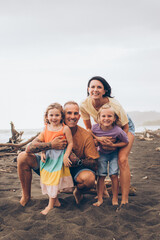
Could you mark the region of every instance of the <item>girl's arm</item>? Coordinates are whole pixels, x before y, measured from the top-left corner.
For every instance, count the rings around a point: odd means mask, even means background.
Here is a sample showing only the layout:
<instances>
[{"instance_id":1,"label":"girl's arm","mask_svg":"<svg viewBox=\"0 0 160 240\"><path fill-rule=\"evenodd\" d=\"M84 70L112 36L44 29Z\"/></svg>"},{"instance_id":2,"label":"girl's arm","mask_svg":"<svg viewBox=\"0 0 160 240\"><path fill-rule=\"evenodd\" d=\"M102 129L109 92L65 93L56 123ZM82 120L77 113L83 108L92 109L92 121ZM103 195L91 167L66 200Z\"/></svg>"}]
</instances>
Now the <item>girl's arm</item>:
<instances>
[{"instance_id":1,"label":"girl's arm","mask_svg":"<svg viewBox=\"0 0 160 240\"><path fill-rule=\"evenodd\" d=\"M63 161L65 166L71 166L72 162L70 161L69 156L72 150L73 146L73 140L71 131L69 127L67 126L65 126L64 129L64 133L66 137L68 143L65 154L64 153Z\"/></svg>"}]
</instances>

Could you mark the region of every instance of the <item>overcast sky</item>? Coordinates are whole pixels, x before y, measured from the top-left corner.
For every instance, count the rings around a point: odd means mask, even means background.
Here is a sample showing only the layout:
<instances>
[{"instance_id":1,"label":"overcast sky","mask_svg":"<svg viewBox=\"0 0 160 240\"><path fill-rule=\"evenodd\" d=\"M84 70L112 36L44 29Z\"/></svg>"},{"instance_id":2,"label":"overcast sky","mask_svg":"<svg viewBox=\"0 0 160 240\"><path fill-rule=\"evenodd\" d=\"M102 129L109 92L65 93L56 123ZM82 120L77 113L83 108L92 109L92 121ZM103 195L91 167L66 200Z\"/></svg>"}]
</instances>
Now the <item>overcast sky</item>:
<instances>
[{"instance_id":1,"label":"overcast sky","mask_svg":"<svg viewBox=\"0 0 160 240\"><path fill-rule=\"evenodd\" d=\"M105 78L110 84L112 88L112 94L122 105L126 111L148 111L152 110L156 111L160 111L160 20L160 0L154 0L56 0L0 0L0 77L1 81L0 104L1 117L0 124L0 129L6 129L10 128L10 121L13 121L17 129L24 128L39 128L43 126L43 115L46 108L51 102L58 102L62 104L69 100L74 100L80 103L86 96L86 89L88 80L95 75L99 75Z\"/></svg>"}]
</instances>

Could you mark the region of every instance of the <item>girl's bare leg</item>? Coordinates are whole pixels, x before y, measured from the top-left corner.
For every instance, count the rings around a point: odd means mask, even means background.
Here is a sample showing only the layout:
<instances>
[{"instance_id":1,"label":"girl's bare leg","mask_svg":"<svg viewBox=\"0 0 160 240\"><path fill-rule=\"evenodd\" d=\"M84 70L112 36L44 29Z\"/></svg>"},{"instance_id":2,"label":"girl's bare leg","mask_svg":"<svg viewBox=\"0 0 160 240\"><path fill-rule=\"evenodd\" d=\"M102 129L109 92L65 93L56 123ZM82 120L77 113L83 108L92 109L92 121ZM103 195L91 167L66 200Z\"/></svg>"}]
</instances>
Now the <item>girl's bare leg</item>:
<instances>
[{"instance_id":1,"label":"girl's bare leg","mask_svg":"<svg viewBox=\"0 0 160 240\"><path fill-rule=\"evenodd\" d=\"M122 195L121 204L125 204L128 203L128 199L130 184L130 170L128 160L128 156L132 147L134 140L134 135L132 133L128 132L128 134L129 144L125 147L121 148L119 151L118 161L120 170L120 179L121 191Z\"/></svg>"},{"instance_id":2,"label":"girl's bare leg","mask_svg":"<svg viewBox=\"0 0 160 240\"><path fill-rule=\"evenodd\" d=\"M50 198L49 196L49 201L48 205L45 209L41 211L41 214L46 215L47 215L50 210L54 207L57 200L57 198Z\"/></svg>"},{"instance_id":3,"label":"girl's bare leg","mask_svg":"<svg viewBox=\"0 0 160 240\"><path fill-rule=\"evenodd\" d=\"M98 197L98 201L92 205L97 206L99 207L103 202L103 198L104 186L104 182L105 176L99 176L97 184L97 189Z\"/></svg>"},{"instance_id":4,"label":"girl's bare leg","mask_svg":"<svg viewBox=\"0 0 160 240\"><path fill-rule=\"evenodd\" d=\"M118 205L118 193L119 185L118 176L116 175L111 175L110 178L111 176L112 184L112 195L113 193L112 200L112 205Z\"/></svg>"}]
</instances>

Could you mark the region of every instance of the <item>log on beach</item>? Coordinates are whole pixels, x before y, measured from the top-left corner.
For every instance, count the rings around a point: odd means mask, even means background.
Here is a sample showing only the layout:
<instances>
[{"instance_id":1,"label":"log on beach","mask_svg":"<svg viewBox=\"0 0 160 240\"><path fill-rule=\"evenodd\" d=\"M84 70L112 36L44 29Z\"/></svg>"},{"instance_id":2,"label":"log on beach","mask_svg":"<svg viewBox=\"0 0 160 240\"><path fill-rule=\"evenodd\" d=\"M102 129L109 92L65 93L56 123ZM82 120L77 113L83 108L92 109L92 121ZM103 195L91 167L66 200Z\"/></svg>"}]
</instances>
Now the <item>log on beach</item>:
<instances>
[{"instance_id":1,"label":"log on beach","mask_svg":"<svg viewBox=\"0 0 160 240\"><path fill-rule=\"evenodd\" d=\"M0 158L0 174L1 178L0 187L0 239L10 240L8 239L18 240L23 239L28 240L30 239L39 240L43 239L48 240L57 239L71 240L69 239L80 240L84 239L91 240L114 240L149 240L153 239L156 240L160 239L160 190L159 186L160 178L160 152L155 150L159 145L159 139L154 137L152 141L141 141L137 135L129 159L132 177L130 184L136 188L136 194L129 197L129 205L117 212L111 204L111 198L105 199L103 204L99 207L95 207L91 204L95 203L94 194L86 193L81 203L78 207L72 193L67 194L63 193L59 193L59 199L61 203L61 208L55 208L46 216L41 215L40 211L45 208L48 203L48 197L41 194L40 184L39 176L33 173L32 188L32 200L24 207L20 206L19 202L21 194L21 186L17 175L16 162L14 162L14 156L5 156ZM121 199L121 195L119 195L119 203Z\"/></svg>"}]
</instances>

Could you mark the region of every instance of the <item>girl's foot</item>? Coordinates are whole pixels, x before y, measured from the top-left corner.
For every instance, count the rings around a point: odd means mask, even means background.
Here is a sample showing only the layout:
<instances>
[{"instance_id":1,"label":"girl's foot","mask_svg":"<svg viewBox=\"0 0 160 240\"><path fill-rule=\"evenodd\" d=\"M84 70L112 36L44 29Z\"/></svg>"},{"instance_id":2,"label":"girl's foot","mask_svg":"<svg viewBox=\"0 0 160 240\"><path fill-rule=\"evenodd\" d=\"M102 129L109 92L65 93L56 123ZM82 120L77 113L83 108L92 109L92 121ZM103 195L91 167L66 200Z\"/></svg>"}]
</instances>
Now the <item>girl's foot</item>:
<instances>
[{"instance_id":1,"label":"girl's foot","mask_svg":"<svg viewBox=\"0 0 160 240\"><path fill-rule=\"evenodd\" d=\"M49 214L48 213L52 208L51 209L48 205L45 209L40 212L41 214L45 215Z\"/></svg>"},{"instance_id":2,"label":"girl's foot","mask_svg":"<svg viewBox=\"0 0 160 240\"><path fill-rule=\"evenodd\" d=\"M98 200L97 202L92 205L95 206L100 207L98 206L102 205L103 201L103 198L102 200Z\"/></svg>"}]
</instances>

